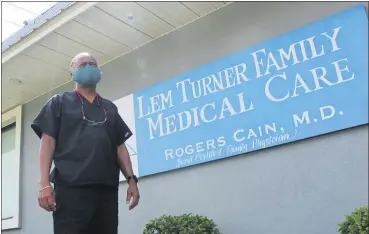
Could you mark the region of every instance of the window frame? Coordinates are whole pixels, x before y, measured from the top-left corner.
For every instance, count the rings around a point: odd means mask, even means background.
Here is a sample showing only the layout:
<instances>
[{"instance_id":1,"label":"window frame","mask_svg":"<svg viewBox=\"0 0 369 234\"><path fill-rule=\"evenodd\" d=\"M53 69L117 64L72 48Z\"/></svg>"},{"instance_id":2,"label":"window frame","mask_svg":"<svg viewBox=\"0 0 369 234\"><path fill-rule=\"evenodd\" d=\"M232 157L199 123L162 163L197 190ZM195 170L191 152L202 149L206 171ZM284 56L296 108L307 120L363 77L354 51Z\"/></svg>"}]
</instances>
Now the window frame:
<instances>
[{"instance_id":1,"label":"window frame","mask_svg":"<svg viewBox=\"0 0 369 234\"><path fill-rule=\"evenodd\" d=\"M1 217L1 226L2 226L1 230L17 229L21 228L21 214L20 193L20 189L21 183L20 179L21 165L21 144L22 122L22 105L20 105L15 108L2 114L2 124L1 129L2 129L10 125L15 123L15 138L16 166L15 171L16 169L16 176L15 180L17 184L15 186L16 193L14 199L16 202L14 209L15 215L9 218L5 217L6 218Z\"/></svg>"}]
</instances>

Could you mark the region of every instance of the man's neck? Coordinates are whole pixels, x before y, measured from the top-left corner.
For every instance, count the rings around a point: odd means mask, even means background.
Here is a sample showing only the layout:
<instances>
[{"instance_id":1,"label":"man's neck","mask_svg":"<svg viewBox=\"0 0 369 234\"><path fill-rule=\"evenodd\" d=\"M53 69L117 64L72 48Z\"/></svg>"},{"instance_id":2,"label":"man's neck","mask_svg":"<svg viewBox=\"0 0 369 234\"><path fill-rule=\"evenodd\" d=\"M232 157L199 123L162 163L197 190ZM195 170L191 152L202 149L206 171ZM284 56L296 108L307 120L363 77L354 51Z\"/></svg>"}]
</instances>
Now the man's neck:
<instances>
[{"instance_id":1,"label":"man's neck","mask_svg":"<svg viewBox=\"0 0 369 234\"><path fill-rule=\"evenodd\" d=\"M88 99L93 99L96 95L97 94L96 91L96 86L84 85L79 85L79 83L76 87L76 90L82 95Z\"/></svg>"}]
</instances>

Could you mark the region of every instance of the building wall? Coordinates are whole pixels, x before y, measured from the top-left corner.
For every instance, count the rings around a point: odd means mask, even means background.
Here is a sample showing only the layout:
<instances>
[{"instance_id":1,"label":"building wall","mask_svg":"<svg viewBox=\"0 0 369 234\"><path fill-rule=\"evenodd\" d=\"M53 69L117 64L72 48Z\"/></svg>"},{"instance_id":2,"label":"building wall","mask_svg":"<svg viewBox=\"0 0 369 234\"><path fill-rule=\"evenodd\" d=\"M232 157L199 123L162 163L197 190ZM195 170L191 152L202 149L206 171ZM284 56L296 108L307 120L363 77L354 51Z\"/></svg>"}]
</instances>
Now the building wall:
<instances>
[{"instance_id":1,"label":"building wall","mask_svg":"<svg viewBox=\"0 0 369 234\"><path fill-rule=\"evenodd\" d=\"M125 200L126 184L120 186L120 233L133 234L141 234L145 224L151 219L165 213L176 215L184 213L195 213L208 216L216 221L222 233L229 234L327 234L337 233L336 223L341 220L356 207L368 204L368 127L367 125L302 141L205 164L146 177L140 180L141 202L135 210L129 212ZM99 91L102 96L114 100L222 57L310 23L358 4L345 2L294 2L272 3L240 2L231 4L222 9L159 39L154 41L127 55L111 62L103 67L104 79L99 87ZM22 189L21 188L22 229L4 232L8 234L52 234L52 216L38 207L37 197L38 193L39 168L38 159L39 141L30 128L30 124L43 105L54 93L73 89L73 84L68 84L55 91L38 98L24 105L23 110Z\"/></svg>"}]
</instances>

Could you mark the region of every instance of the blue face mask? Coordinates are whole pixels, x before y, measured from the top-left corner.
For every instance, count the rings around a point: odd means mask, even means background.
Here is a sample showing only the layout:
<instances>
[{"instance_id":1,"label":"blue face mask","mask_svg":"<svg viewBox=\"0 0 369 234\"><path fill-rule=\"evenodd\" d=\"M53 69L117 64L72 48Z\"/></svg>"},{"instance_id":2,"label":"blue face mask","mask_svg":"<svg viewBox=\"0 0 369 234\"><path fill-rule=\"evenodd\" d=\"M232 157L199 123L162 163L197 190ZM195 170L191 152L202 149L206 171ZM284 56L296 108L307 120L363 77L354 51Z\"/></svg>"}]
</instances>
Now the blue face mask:
<instances>
[{"instance_id":1,"label":"blue face mask","mask_svg":"<svg viewBox=\"0 0 369 234\"><path fill-rule=\"evenodd\" d=\"M96 85L101 79L101 72L99 68L95 66L87 65L85 65L85 66L76 70L72 73L72 78L76 83L84 85Z\"/></svg>"}]
</instances>

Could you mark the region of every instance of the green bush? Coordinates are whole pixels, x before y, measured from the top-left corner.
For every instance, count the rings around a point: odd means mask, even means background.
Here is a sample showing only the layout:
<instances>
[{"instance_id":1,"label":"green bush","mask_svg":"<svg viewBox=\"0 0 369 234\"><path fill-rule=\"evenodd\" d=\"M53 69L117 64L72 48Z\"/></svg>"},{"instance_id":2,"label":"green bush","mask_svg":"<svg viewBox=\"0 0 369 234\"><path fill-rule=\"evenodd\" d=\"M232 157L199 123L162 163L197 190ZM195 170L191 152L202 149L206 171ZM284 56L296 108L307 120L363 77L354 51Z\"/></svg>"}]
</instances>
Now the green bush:
<instances>
[{"instance_id":1,"label":"green bush","mask_svg":"<svg viewBox=\"0 0 369 234\"><path fill-rule=\"evenodd\" d=\"M368 207L360 207L362 208L357 208L351 215L347 215L345 221L341 223L338 223L339 228L339 232L342 234L369 234L369 228L368 211Z\"/></svg>"},{"instance_id":2,"label":"green bush","mask_svg":"<svg viewBox=\"0 0 369 234\"><path fill-rule=\"evenodd\" d=\"M219 230L214 222L206 217L197 215L195 216L191 214L186 214L179 216L171 216L165 214L153 220L146 224L143 234L220 234Z\"/></svg>"}]
</instances>

